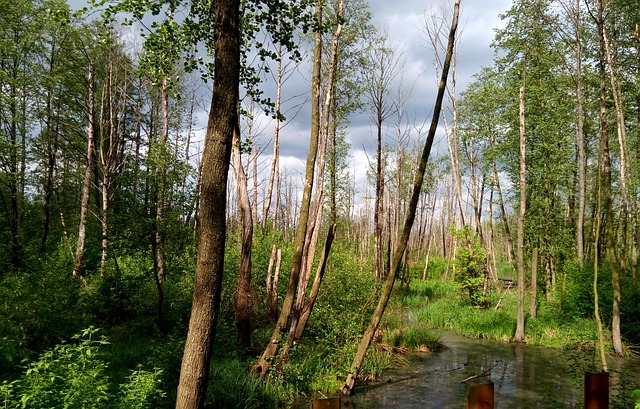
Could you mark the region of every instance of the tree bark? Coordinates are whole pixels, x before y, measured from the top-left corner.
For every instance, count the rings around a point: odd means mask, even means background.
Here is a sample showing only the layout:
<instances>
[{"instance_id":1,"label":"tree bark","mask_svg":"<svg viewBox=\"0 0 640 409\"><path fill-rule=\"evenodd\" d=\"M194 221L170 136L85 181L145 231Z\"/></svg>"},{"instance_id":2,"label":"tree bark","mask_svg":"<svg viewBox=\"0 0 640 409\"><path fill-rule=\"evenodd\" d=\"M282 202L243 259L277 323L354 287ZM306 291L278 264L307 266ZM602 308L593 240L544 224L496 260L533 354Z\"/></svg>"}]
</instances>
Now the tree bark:
<instances>
[{"instance_id":1,"label":"tree bark","mask_svg":"<svg viewBox=\"0 0 640 409\"><path fill-rule=\"evenodd\" d=\"M520 199L519 204L517 235L517 261L518 297L517 317L516 330L513 339L516 343L525 341L525 320L524 313L525 291L524 251L524 229L526 205L526 146L525 123L525 87L522 85L519 92L519 133L520 137L519 148L519 161L520 165L519 178Z\"/></svg>"},{"instance_id":2,"label":"tree bark","mask_svg":"<svg viewBox=\"0 0 640 409\"><path fill-rule=\"evenodd\" d=\"M238 123L239 81L240 63L239 0L218 0L212 4L215 28L214 33L214 83L202 161L203 166L200 201L200 227L193 299L189 326L181 368L176 401L176 409L199 409L204 406L211 356L211 351L217 323L223 271L226 228L226 207L227 182L233 135Z\"/></svg>"},{"instance_id":3,"label":"tree bark","mask_svg":"<svg viewBox=\"0 0 640 409\"><path fill-rule=\"evenodd\" d=\"M252 265L253 217L251 206L249 202L249 195L247 186L248 180L242 164L240 135L234 133L234 139L232 155L233 167L235 172L242 230L240 267L237 278L236 295L236 323L238 343L243 346L248 347L251 343L251 316L252 312L251 301L251 290L250 286Z\"/></svg>"},{"instance_id":4,"label":"tree bark","mask_svg":"<svg viewBox=\"0 0 640 409\"><path fill-rule=\"evenodd\" d=\"M599 36L599 64L600 90L599 94L600 106L600 115L599 113L601 146L603 157L603 173L604 195L603 199L605 215L605 232L607 252L611 267L613 294L612 327L612 341L615 353L618 355L623 355L623 349L620 330L620 286L619 267L616 253L616 249L612 203L612 198L611 163L609 145L608 125L606 107L607 102L606 89L606 75L605 71L606 57L606 49L604 27L604 17L602 0L597 0L597 21Z\"/></svg>"},{"instance_id":5,"label":"tree bark","mask_svg":"<svg viewBox=\"0 0 640 409\"><path fill-rule=\"evenodd\" d=\"M309 216L319 138L320 126L320 95L321 73L322 43L322 34L319 30L314 33L314 45L312 83L312 109L310 145L306 163L305 177L303 194L294 244L294 251L292 259L292 265L285 295L279 316L270 340L259 360L252 367L252 372L262 378L266 376L279 350L283 335L286 331L286 326L293 309L303 261L303 251ZM322 22L322 1L317 1L316 6L316 21L320 26Z\"/></svg>"},{"instance_id":6,"label":"tree bark","mask_svg":"<svg viewBox=\"0 0 640 409\"><path fill-rule=\"evenodd\" d=\"M94 85L94 67L92 62L88 62L87 90L87 99L88 103L87 108L88 119L87 132L87 144L86 165L83 178L78 235L73 266L72 275L75 277L83 278L83 274L82 270L83 266L86 237L86 229L88 214L94 162L93 154L94 150L94 135L95 125L94 120L95 116L94 107L95 94Z\"/></svg>"},{"instance_id":7,"label":"tree bark","mask_svg":"<svg viewBox=\"0 0 640 409\"><path fill-rule=\"evenodd\" d=\"M535 318L537 314L537 278L538 256L538 248L534 247L532 251L530 266L531 270L531 292L529 308L530 317Z\"/></svg>"},{"instance_id":8,"label":"tree bark","mask_svg":"<svg viewBox=\"0 0 640 409\"><path fill-rule=\"evenodd\" d=\"M436 132L447 82L447 78L452 57L458 20L460 0L455 0L454 4L452 21L448 39L447 49L441 77L438 86L438 91L433 111L431 123L422 153L419 160L412 188L412 192L404 223L401 237L393 259L391 268L384 285L383 290L369 325L362 337L350 368L350 372L341 390L343 394L350 394L354 387L368 348L381 320L394 285L400 263L406 248L415 217L418 201L424 178L425 171Z\"/></svg>"}]
</instances>

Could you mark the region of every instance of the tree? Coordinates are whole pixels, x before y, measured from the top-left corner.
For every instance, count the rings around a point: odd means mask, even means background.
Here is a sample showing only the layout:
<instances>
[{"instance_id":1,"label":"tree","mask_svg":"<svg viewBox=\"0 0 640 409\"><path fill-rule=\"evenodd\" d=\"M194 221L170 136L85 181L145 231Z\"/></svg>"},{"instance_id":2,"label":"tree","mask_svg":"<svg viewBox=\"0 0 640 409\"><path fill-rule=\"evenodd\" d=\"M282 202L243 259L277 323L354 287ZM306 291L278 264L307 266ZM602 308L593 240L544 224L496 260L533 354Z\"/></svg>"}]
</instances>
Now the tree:
<instances>
[{"instance_id":1,"label":"tree","mask_svg":"<svg viewBox=\"0 0 640 409\"><path fill-rule=\"evenodd\" d=\"M42 7L39 3L28 0L4 3L0 15L0 88L2 92L0 100L0 198L7 222L9 237L5 237L10 244L9 256L10 264L4 267L14 270L21 268L23 263L22 250L22 233L23 205L25 190L28 129L31 123L28 106L34 102L32 84L37 83L33 77L36 64L36 55L40 53L41 42L38 34L42 31L39 26L46 16Z\"/></svg>"},{"instance_id":2,"label":"tree","mask_svg":"<svg viewBox=\"0 0 640 409\"><path fill-rule=\"evenodd\" d=\"M524 313L525 291L524 251L524 233L526 205L526 144L525 121L525 85L523 84L520 89L519 94L519 132L520 136L519 151L520 174L519 183L520 196L517 227L517 261L518 291L517 324L513 340L519 342L523 342L525 338L525 322Z\"/></svg>"},{"instance_id":3,"label":"tree","mask_svg":"<svg viewBox=\"0 0 640 409\"><path fill-rule=\"evenodd\" d=\"M236 323L238 340L238 344L249 347L251 343L251 286L250 288L252 267L253 227L254 222L250 204L247 183L247 177L242 162L243 145L239 134L234 133L233 144L232 159L234 172L236 176L236 181L242 230L241 237L241 253L240 268L238 272L236 292Z\"/></svg>"},{"instance_id":4,"label":"tree","mask_svg":"<svg viewBox=\"0 0 640 409\"><path fill-rule=\"evenodd\" d=\"M304 261L303 257L310 212L311 200L320 133L320 95L321 73L322 39L322 34L320 30L323 20L323 6L322 1L317 1L315 7L315 19L317 27L315 28L311 92L311 130L309 150L307 157L305 170L303 194L294 241L294 253L292 257L292 265L285 295L278 319L269 342L258 361L252 367L252 372L262 378L266 376L279 350L283 335L286 331L286 326L294 307L300 276Z\"/></svg>"},{"instance_id":5,"label":"tree","mask_svg":"<svg viewBox=\"0 0 640 409\"><path fill-rule=\"evenodd\" d=\"M94 68L93 61L88 58L87 89L87 127L86 136L87 144L86 163L82 183L82 193L80 205L80 217L78 231L78 235L72 273L73 277L83 277L82 269L83 265L85 248L87 219L89 211L89 204L93 173L94 159L95 127L95 89Z\"/></svg>"},{"instance_id":6,"label":"tree","mask_svg":"<svg viewBox=\"0 0 640 409\"><path fill-rule=\"evenodd\" d=\"M226 206L227 180L234 132L238 132L238 114L240 71L240 59L239 0L221 0L213 3L213 18L216 29L213 34L215 68L213 73L214 83L202 163L203 167L200 202L200 227L193 300L188 333L184 351L175 408L184 409L190 408L197 409L203 406L206 393L211 355L211 349L218 317L224 261L224 254L226 231L226 215L224 210Z\"/></svg>"},{"instance_id":7,"label":"tree","mask_svg":"<svg viewBox=\"0 0 640 409\"><path fill-rule=\"evenodd\" d=\"M350 372L341 390L343 394L350 394L353 389L367 350L382 318L397 276L399 267L407 245L415 217L425 172L438 124L454 47L456 30L457 30L460 0L455 0L454 2L451 26L448 37L447 49L440 79L430 127L421 156L418 163L413 183L410 202L407 211L400 240L392 261L391 268L387 277L378 302L370 323L362 337L350 368Z\"/></svg>"},{"instance_id":8,"label":"tree","mask_svg":"<svg viewBox=\"0 0 640 409\"><path fill-rule=\"evenodd\" d=\"M603 201L605 216L605 233L607 253L611 267L613 294L612 327L612 340L615 353L620 356L624 353L622 345L620 330L620 288L619 265L616 250L613 210L612 176L608 129L606 83L606 74L605 70L607 57L607 51L604 16L604 8L602 0L598 0L596 21L599 37L599 90L600 112L599 118L600 124L600 139L603 161Z\"/></svg>"},{"instance_id":9,"label":"tree","mask_svg":"<svg viewBox=\"0 0 640 409\"><path fill-rule=\"evenodd\" d=\"M373 38L366 54L366 62L362 65L365 71L364 76L367 88L366 98L370 107L370 114L375 127L377 147L376 152L374 223L375 259L376 263L376 277L381 280L386 277L389 266L384 264L384 238L383 234L384 228L384 208L383 204L385 181L385 163L383 151L383 124L393 113L395 109L390 97L391 87L393 81L398 75L400 68L400 59L396 55L393 48L385 36Z\"/></svg>"}]
</instances>

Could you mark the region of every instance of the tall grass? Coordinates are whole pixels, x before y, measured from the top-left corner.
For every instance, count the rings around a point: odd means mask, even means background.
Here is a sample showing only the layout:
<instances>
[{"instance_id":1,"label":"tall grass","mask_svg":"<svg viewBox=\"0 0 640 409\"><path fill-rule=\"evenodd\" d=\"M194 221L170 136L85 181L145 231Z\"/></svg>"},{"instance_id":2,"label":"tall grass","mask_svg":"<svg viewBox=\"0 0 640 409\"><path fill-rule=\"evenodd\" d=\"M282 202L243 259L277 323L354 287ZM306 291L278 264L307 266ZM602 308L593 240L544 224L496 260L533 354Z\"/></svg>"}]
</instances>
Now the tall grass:
<instances>
[{"instance_id":1,"label":"tall grass","mask_svg":"<svg viewBox=\"0 0 640 409\"><path fill-rule=\"evenodd\" d=\"M269 378L263 381L251 374L247 369L246 362L235 360L217 360L212 363L207 392L207 407L226 409L261 409L280 408L286 406L292 402L294 397L293 391L276 378Z\"/></svg>"},{"instance_id":2,"label":"tall grass","mask_svg":"<svg viewBox=\"0 0 640 409\"><path fill-rule=\"evenodd\" d=\"M448 330L472 338L489 338L508 342L515 332L517 308L517 293L513 289L505 294L499 309L494 308L502 294L493 294L488 297L488 307L483 309L469 304L460 296L460 289L455 283L438 281L412 281L408 289L404 289L398 293L398 304L409 309L417 321L426 323L427 327ZM580 316L572 317L561 314L556 304L541 300L537 318L528 317L526 321L526 343L565 349L593 349L596 334L594 320Z\"/></svg>"}]
</instances>

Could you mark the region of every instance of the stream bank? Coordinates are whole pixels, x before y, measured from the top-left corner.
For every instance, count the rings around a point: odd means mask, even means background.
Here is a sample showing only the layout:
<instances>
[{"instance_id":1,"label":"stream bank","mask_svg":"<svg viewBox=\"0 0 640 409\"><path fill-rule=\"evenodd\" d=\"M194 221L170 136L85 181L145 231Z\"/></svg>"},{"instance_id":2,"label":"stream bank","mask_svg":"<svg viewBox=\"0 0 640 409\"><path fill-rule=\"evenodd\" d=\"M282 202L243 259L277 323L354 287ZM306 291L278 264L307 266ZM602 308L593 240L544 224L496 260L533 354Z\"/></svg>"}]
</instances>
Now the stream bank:
<instances>
[{"instance_id":1,"label":"stream bank","mask_svg":"<svg viewBox=\"0 0 640 409\"><path fill-rule=\"evenodd\" d=\"M469 339L450 332L443 332L440 339L444 347L441 352L427 353L412 353L408 365L386 371L378 382L370 385L357 385L353 396L342 398L342 408L375 409L435 409L464 408L466 403L467 384L460 381L473 377L470 382L480 382L493 381L495 390L495 408L542 408L555 409L583 407L583 379L585 370L596 370L598 364L597 357L593 352L571 351L482 339ZM631 391L640 387L640 358L609 358L611 408L634 408ZM307 400L294 408L309 408Z\"/></svg>"}]
</instances>

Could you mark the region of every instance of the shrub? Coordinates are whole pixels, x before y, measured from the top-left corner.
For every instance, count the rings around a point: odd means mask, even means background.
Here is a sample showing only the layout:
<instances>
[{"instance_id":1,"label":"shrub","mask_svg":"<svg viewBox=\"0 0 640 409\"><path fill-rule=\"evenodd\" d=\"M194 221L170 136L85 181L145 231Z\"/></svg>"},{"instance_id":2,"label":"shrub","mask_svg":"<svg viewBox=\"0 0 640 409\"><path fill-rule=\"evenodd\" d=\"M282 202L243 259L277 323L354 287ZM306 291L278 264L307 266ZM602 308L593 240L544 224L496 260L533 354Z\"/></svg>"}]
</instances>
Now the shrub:
<instances>
[{"instance_id":1,"label":"shrub","mask_svg":"<svg viewBox=\"0 0 640 409\"><path fill-rule=\"evenodd\" d=\"M480 305L484 304L485 298L482 293L481 287L484 281L484 263L486 255L485 250L481 247L479 239L476 233L470 230L470 226L466 225L460 230L452 232L460 241L460 245L457 251L455 261L459 271L455 279L460 282L463 290L466 294L471 305Z\"/></svg>"},{"instance_id":2,"label":"shrub","mask_svg":"<svg viewBox=\"0 0 640 409\"><path fill-rule=\"evenodd\" d=\"M25 364L25 371L20 378L11 382L5 381L0 387L0 398L5 409L22 408L87 408L96 409L117 407L122 408L155 408L164 394L159 388L158 381L161 371L148 372L141 370L133 372L129 377L127 382L119 387L119 394L111 393L112 386L109 378L106 374L107 364L102 358L101 348L109 343L105 337L97 337L98 329L91 327L75 335L73 343L62 343L45 352L35 361Z\"/></svg>"}]
</instances>

